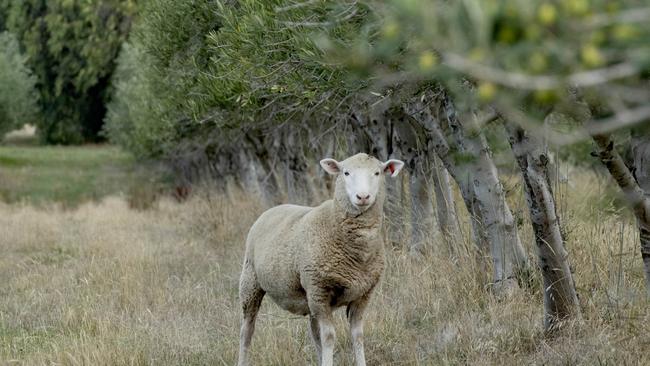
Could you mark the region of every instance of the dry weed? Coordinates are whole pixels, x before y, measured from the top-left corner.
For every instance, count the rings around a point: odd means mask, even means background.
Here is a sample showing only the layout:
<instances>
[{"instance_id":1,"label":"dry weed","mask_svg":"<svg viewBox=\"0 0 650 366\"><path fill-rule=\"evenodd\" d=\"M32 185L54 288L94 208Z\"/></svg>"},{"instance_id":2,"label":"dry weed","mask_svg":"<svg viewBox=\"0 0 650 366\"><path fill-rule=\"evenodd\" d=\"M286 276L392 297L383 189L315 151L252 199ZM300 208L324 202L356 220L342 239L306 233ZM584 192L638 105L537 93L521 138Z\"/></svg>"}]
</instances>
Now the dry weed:
<instances>
[{"instance_id":1,"label":"dry weed","mask_svg":"<svg viewBox=\"0 0 650 366\"><path fill-rule=\"evenodd\" d=\"M239 316L237 289L245 235L255 218L264 208L249 196L234 190L229 197L202 192L181 204L165 199L149 210L131 210L124 199L114 197L66 211L56 206L0 205L0 360L7 364L44 365L234 365L237 355ZM469 242L455 243L453 254L436 234L423 258L413 258L401 247L387 248L388 267L367 315L366 350L369 365L487 364L492 365L547 364L553 365L594 364L628 365L649 364L650 322L635 228L627 216L592 208L599 203L597 179L584 175L579 185L564 192L568 245L583 312L582 321L568 324L560 334L549 339L542 331L542 298L539 285L513 293L509 298L498 300L490 294ZM305 319L288 314L265 298L257 325L252 351L255 365L316 365ZM341 313L337 314L337 364L348 365L352 363L347 327ZM523 215L519 231L532 252L532 234ZM513 199L514 209L525 213L519 203Z\"/></svg>"}]
</instances>

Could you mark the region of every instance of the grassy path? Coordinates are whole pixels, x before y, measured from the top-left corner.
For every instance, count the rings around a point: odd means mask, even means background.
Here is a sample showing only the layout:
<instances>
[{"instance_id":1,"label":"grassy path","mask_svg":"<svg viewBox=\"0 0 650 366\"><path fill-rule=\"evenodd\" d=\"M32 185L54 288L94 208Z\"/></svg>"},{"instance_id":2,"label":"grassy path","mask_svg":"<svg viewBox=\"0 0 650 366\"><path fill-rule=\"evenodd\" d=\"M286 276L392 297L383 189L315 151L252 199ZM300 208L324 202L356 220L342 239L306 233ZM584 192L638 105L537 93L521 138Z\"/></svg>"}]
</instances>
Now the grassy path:
<instances>
[{"instance_id":1,"label":"grassy path","mask_svg":"<svg viewBox=\"0 0 650 366\"><path fill-rule=\"evenodd\" d=\"M110 194L114 194L125 190L125 184L134 170L134 162L132 157L114 146L97 146L68 147L46 146L0 146L0 199L6 202L27 201L31 203L60 202L66 205L74 205L87 200L95 200Z\"/></svg>"}]
</instances>

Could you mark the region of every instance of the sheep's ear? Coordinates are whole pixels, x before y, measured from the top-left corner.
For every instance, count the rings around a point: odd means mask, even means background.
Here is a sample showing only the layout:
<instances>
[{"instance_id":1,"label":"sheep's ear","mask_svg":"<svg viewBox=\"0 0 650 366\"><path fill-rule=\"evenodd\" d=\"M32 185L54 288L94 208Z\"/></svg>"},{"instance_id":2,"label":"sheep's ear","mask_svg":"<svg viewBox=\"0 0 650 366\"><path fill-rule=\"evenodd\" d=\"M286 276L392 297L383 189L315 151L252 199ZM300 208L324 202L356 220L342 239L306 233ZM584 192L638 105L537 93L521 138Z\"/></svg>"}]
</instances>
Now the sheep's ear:
<instances>
[{"instance_id":1,"label":"sheep's ear","mask_svg":"<svg viewBox=\"0 0 650 366\"><path fill-rule=\"evenodd\" d=\"M324 170L328 173L332 175L335 175L340 173L340 169L339 162L338 163L335 159L327 158L320 161L320 164Z\"/></svg>"},{"instance_id":2,"label":"sheep's ear","mask_svg":"<svg viewBox=\"0 0 650 366\"><path fill-rule=\"evenodd\" d=\"M384 173L389 175L392 177L396 177L402 169L404 166L404 162L400 160L395 159L391 159L382 164L382 169Z\"/></svg>"}]
</instances>

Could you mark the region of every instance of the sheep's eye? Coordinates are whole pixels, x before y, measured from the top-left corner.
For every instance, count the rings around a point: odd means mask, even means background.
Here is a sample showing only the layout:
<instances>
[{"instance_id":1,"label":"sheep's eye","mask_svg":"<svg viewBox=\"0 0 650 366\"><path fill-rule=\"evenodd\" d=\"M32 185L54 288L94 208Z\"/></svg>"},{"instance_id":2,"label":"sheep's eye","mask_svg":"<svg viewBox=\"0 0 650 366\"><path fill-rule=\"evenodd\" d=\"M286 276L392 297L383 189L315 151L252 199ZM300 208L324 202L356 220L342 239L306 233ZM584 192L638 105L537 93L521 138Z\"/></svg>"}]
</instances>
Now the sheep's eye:
<instances>
[{"instance_id":1,"label":"sheep's eye","mask_svg":"<svg viewBox=\"0 0 650 366\"><path fill-rule=\"evenodd\" d=\"M379 171L375 172L374 176L375 174L375 176L379 176L379 172L377 172Z\"/></svg>"},{"instance_id":2,"label":"sheep's eye","mask_svg":"<svg viewBox=\"0 0 650 366\"><path fill-rule=\"evenodd\" d=\"M345 173L344 171L344 175L346 176L349 176L350 174L350 173L346 171Z\"/></svg>"}]
</instances>

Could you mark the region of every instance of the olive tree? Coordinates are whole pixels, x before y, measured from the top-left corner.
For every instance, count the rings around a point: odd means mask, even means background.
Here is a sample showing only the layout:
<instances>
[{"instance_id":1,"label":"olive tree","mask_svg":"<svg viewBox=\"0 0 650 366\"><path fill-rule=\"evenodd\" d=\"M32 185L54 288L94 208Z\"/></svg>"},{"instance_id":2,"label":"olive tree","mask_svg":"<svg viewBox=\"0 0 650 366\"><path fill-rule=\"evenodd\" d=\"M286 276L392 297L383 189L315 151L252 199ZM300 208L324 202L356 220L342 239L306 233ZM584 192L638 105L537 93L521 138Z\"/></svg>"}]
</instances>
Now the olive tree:
<instances>
[{"instance_id":1,"label":"olive tree","mask_svg":"<svg viewBox=\"0 0 650 366\"><path fill-rule=\"evenodd\" d=\"M552 328L556 321L579 313L565 245L548 178L546 145L563 146L595 136L598 154L604 162L616 161L607 149L608 132L649 121L647 72L650 68L650 47L647 42L650 27L646 20L650 12L646 4L636 1L580 1L558 2L542 0L526 2L516 1L473 1L453 2L430 0L367 2L380 16L375 33L367 41L373 45L375 63L368 63L377 85L417 85L435 80L452 96L458 113L478 122L458 127L469 136L480 135L481 129L500 119L507 121L514 153L521 169L537 244L538 258L544 281L545 321L547 328ZM609 170L626 192L646 178L638 164L644 161L645 151L643 138L635 140L635 176ZM582 102L599 111L585 120L574 116L575 105ZM578 121L551 127L543 121L552 113L566 114L565 120ZM648 256L644 239L645 217L637 214L642 240L642 253L645 260ZM641 201L640 197L630 202L638 214Z\"/></svg>"}]
</instances>

